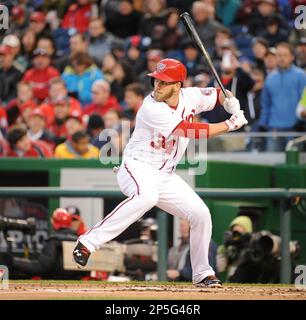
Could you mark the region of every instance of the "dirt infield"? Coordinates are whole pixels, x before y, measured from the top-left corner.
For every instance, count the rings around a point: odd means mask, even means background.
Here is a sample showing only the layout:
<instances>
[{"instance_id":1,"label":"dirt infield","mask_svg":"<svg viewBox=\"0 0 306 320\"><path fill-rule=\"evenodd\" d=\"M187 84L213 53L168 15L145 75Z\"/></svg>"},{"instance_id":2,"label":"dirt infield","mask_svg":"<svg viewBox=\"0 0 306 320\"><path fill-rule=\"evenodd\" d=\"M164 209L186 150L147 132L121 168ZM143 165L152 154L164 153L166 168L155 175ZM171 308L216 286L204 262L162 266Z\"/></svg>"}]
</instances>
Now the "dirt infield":
<instances>
[{"instance_id":1,"label":"dirt infield","mask_svg":"<svg viewBox=\"0 0 306 320\"><path fill-rule=\"evenodd\" d=\"M226 285L222 288L215 289L201 288L197 288L190 284L160 284L152 282L140 284L125 283L85 282L83 281L70 283L50 281L21 282L15 281L11 281L8 288L0 290L0 300L14 300L75 299L101 299L124 300L122 299L135 300L139 299L144 300L150 299L153 300L193 300L191 299L217 300L306 300L306 290L297 289L292 286L246 286Z\"/></svg>"}]
</instances>

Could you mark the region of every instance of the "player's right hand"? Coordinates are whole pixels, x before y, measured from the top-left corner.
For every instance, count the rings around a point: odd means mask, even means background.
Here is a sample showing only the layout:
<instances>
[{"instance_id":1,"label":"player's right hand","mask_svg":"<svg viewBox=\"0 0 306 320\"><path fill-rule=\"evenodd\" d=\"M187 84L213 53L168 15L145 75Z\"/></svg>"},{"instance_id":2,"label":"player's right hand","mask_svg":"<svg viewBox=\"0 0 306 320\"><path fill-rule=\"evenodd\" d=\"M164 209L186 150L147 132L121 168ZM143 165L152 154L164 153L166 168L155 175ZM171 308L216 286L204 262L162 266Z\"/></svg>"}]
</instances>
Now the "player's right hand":
<instances>
[{"instance_id":1,"label":"player's right hand","mask_svg":"<svg viewBox=\"0 0 306 320\"><path fill-rule=\"evenodd\" d=\"M231 114L235 114L239 112L240 110L240 104L239 100L235 97L230 97L232 98L225 98L224 103L223 101L223 106L226 111L227 112Z\"/></svg>"},{"instance_id":2,"label":"player's right hand","mask_svg":"<svg viewBox=\"0 0 306 320\"><path fill-rule=\"evenodd\" d=\"M248 124L248 122L244 115L244 111L240 110L239 111L231 116L230 119L226 120L225 122L228 127L229 127L228 131L234 131L239 129L243 126L247 124Z\"/></svg>"}]
</instances>

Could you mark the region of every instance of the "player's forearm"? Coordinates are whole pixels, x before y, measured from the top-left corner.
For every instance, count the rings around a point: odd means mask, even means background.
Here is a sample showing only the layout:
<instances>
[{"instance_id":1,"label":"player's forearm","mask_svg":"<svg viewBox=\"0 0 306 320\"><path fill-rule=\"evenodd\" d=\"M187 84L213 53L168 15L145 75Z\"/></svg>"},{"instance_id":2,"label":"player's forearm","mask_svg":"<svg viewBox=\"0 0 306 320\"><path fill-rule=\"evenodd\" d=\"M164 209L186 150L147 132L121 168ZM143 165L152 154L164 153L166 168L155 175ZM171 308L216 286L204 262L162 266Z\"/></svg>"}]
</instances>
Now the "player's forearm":
<instances>
[{"instance_id":1,"label":"player's forearm","mask_svg":"<svg viewBox=\"0 0 306 320\"><path fill-rule=\"evenodd\" d=\"M213 124L209 124L209 138L217 136L222 134L228 132L229 128L225 122L221 122L219 123Z\"/></svg>"}]
</instances>

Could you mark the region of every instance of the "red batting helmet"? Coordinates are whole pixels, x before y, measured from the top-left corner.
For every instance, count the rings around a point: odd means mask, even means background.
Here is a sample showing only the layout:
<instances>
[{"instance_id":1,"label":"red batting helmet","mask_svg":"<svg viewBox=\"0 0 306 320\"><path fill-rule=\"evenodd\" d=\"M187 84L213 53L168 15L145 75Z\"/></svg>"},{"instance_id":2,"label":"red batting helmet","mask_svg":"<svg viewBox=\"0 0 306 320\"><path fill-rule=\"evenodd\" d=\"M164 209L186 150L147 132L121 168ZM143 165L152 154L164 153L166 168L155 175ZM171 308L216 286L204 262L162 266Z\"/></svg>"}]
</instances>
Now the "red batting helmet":
<instances>
[{"instance_id":1,"label":"red batting helmet","mask_svg":"<svg viewBox=\"0 0 306 320\"><path fill-rule=\"evenodd\" d=\"M162 59L157 65L156 69L153 73L149 73L148 75L159 80L167 82L182 82L186 79L187 75L187 71L185 67L180 61L173 59Z\"/></svg>"},{"instance_id":2,"label":"red batting helmet","mask_svg":"<svg viewBox=\"0 0 306 320\"><path fill-rule=\"evenodd\" d=\"M59 208L54 211L51 219L52 225L55 230L57 230L61 228L69 228L71 225L72 219L71 215L67 210L62 208Z\"/></svg>"}]
</instances>

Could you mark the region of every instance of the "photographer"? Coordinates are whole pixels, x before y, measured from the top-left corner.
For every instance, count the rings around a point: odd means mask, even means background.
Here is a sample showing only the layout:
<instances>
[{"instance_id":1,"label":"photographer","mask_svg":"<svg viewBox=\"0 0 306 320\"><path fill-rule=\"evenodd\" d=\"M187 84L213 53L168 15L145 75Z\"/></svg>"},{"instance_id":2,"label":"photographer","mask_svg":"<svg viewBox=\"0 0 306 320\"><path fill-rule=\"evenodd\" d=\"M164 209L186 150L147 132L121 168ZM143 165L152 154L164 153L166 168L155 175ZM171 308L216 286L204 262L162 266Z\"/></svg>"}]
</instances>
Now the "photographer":
<instances>
[{"instance_id":1,"label":"photographer","mask_svg":"<svg viewBox=\"0 0 306 320\"><path fill-rule=\"evenodd\" d=\"M280 279L280 263L281 259L280 252L280 248L281 238L268 231L261 231L256 233L252 233L252 224L250 218L246 216L239 216L230 223L230 231L225 231L224 244L218 248L217 261L218 272L227 271L227 281L235 283L279 283ZM291 260L298 256L299 252L299 246L297 241L290 241Z\"/></svg>"},{"instance_id":2,"label":"photographer","mask_svg":"<svg viewBox=\"0 0 306 320\"><path fill-rule=\"evenodd\" d=\"M58 208L53 213L51 220L53 231L45 242L41 252L35 260L33 260L15 257L11 257L11 263L10 267L14 270L16 270L30 276L39 276L45 279L80 279L84 274L84 272L63 270L63 262L62 241L77 241L77 235L75 231L71 229L72 221L72 216L64 209Z\"/></svg>"},{"instance_id":3,"label":"photographer","mask_svg":"<svg viewBox=\"0 0 306 320\"><path fill-rule=\"evenodd\" d=\"M235 272L237 268L241 255L243 255L249 244L250 239L252 231L253 231L251 219L247 216L237 216L229 225L230 230L225 232L224 237L224 244L218 247L216 261L217 259L217 268L218 272L227 272L226 280L230 280L231 277Z\"/></svg>"}]
</instances>

